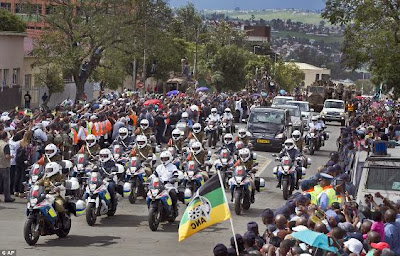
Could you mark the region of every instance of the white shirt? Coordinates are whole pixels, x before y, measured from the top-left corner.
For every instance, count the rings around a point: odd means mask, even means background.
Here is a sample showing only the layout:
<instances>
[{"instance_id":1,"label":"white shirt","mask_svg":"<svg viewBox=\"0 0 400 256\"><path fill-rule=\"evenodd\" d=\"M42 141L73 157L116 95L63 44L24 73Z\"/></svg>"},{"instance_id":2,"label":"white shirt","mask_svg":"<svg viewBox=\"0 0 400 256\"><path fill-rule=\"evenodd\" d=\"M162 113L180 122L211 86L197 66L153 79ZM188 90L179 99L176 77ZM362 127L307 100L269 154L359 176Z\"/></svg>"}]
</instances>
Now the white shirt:
<instances>
[{"instance_id":1,"label":"white shirt","mask_svg":"<svg viewBox=\"0 0 400 256\"><path fill-rule=\"evenodd\" d=\"M21 139L20 141L9 140L8 142L10 149L10 153L11 157L10 162L11 165L16 165L16 155L17 151L20 146Z\"/></svg>"},{"instance_id":2,"label":"white shirt","mask_svg":"<svg viewBox=\"0 0 400 256\"><path fill-rule=\"evenodd\" d=\"M170 163L166 166L165 166L162 164L158 165L156 169L156 171L161 182L168 182L172 177L173 179L173 173L176 171L178 171L177 167L174 164Z\"/></svg>"}]
</instances>

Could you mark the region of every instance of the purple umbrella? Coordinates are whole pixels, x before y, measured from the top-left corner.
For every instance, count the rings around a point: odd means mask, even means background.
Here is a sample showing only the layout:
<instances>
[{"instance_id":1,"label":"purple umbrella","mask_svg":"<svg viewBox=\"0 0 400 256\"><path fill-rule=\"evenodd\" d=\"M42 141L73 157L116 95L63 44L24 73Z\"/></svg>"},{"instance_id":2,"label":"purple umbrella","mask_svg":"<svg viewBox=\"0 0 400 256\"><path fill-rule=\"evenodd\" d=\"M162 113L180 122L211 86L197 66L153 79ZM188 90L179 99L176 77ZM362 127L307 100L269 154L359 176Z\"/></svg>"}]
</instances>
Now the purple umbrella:
<instances>
[{"instance_id":1,"label":"purple umbrella","mask_svg":"<svg viewBox=\"0 0 400 256\"><path fill-rule=\"evenodd\" d=\"M170 97L170 96L174 96L179 94L181 92L177 90L172 90L174 91L170 91L165 94Z\"/></svg>"},{"instance_id":2,"label":"purple umbrella","mask_svg":"<svg viewBox=\"0 0 400 256\"><path fill-rule=\"evenodd\" d=\"M196 92L204 92L209 90L209 88L205 87L200 87L196 89Z\"/></svg>"}]
</instances>

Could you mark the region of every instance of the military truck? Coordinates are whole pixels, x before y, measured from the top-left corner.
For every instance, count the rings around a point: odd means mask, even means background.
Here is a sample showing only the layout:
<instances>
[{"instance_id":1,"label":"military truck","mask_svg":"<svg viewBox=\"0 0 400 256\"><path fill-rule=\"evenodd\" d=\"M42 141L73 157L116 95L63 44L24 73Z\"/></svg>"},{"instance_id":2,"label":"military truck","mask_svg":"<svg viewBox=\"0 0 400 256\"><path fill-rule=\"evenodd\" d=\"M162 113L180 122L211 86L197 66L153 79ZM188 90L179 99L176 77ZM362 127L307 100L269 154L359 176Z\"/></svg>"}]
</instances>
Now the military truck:
<instances>
[{"instance_id":1,"label":"military truck","mask_svg":"<svg viewBox=\"0 0 400 256\"><path fill-rule=\"evenodd\" d=\"M334 84L330 81L315 81L307 90L307 100L310 104L310 108L313 108L316 112L320 112L322 110L324 103L326 99L331 99L333 98L334 90Z\"/></svg>"}]
</instances>

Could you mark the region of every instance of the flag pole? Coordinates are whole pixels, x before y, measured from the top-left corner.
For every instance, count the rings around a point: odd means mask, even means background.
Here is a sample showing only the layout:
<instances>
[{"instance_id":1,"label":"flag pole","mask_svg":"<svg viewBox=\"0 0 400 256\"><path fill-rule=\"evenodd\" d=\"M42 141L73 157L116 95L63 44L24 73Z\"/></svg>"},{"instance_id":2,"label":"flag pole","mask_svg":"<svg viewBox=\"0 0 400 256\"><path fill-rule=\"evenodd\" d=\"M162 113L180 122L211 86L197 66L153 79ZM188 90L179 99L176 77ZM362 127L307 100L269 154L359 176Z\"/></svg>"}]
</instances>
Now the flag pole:
<instances>
[{"instance_id":1,"label":"flag pole","mask_svg":"<svg viewBox=\"0 0 400 256\"><path fill-rule=\"evenodd\" d=\"M229 212L229 207L227 199L224 188L224 185L222 180L221 175L219 170L217 170L217 172L221 186L222 190L223 190L223 194L226 206ZM239 251L236 237L233 224L232 217L231 215L230 218L230 222L233 235L235 246L237 256L239 256Z\"/></svg>"}]
</instances>

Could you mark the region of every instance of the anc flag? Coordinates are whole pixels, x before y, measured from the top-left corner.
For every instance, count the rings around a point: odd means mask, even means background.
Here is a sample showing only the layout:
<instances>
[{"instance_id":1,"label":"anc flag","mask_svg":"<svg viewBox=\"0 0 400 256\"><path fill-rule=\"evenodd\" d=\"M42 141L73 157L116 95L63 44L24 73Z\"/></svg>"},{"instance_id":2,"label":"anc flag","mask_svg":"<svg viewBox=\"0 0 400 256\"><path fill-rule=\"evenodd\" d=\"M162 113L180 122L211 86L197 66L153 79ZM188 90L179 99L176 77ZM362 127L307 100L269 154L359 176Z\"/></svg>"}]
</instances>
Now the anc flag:
<instances>
[{"instance_id":1,"label":"anc flag","mask_svg":"<svg viewBox=\"0 0 400 256\"><path fill-rule=\"evenodd\" d=\"M210 226L231 218L229 207L226 201L225 191L220 182L219 175L215 175L201 186L188 206L185 211L180 222L179 229L179 241L180 241Z\"/></svg>"}]
</instances>

